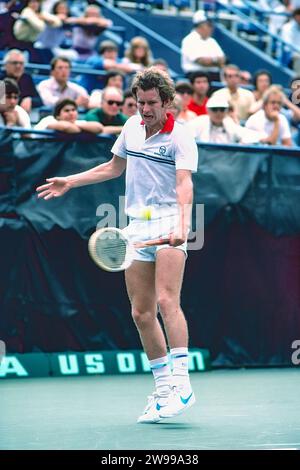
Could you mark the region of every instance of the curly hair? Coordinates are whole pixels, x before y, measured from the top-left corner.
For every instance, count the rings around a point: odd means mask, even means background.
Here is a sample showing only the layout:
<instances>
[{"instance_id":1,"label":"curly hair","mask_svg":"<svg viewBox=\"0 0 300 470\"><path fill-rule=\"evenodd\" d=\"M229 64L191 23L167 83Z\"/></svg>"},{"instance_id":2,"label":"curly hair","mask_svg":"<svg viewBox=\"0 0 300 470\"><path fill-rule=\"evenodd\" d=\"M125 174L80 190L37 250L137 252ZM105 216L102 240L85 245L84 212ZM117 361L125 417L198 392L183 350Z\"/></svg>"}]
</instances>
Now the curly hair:
<instances>
[{"instance_id":1,"label":"curly hair","mask_svg":"<svg viewBox=\"0 0 300 470\"><path fill-rule=\"evenodd\" d=\"M167 73L156 67L152 66L142 71L138 72L135 76L133 80L131 89L133 94L136 99L138 89L146 91L156 88L163 103L173 100L175 95L175 88L174 83Z\"/></svg>"}]
</instances>

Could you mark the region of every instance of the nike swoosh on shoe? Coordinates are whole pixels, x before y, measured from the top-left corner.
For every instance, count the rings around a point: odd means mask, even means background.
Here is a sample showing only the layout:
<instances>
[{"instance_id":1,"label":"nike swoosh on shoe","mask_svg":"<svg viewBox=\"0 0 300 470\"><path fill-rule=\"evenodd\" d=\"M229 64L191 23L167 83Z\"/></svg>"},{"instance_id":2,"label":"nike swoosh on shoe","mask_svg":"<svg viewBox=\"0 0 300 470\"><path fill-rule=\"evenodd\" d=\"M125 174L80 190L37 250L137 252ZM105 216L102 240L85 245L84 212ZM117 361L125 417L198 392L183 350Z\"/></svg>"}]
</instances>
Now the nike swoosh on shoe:
<instances>
[{"instance_id":1,"label":"nike swoosh on shoe","mask_svg":"<svg viewBox=\"0 0 300 470\"><path fill-rule=\"evenodd\" d=\"M185 405L188 403L193 394L193 392L191 392L191 393L187 398L183 398L181 395L180 398L181 402Z\"/></svg>"},{"instance_id":2,"label":"nike swoosh on shoe","mask_svg":"<svg viewBox=\"0 0 300 470\"><path fill-rule=\"evenodd\" d=\"M157 403L156 406L156 410L158 411L162 408L166 406L167 405L159 405L159 403Z\"/></svg>"}]
</instances>

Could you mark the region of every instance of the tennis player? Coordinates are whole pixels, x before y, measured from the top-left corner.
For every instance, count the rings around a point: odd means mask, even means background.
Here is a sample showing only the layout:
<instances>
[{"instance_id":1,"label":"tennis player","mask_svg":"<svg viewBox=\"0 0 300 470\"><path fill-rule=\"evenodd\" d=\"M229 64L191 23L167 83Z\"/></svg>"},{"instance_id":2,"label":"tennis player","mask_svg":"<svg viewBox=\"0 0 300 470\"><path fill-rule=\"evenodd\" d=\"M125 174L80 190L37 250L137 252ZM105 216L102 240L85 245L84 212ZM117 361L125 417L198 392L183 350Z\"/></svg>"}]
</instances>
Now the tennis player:
<instances>
[{"instance_id":1,"label":"tennis player","mask_svg":"<svg viewBox=\"0 0 300 470\"><path fill-rule=\"evenodd\" d=\"M166 73L153 66L136 74L132 86L132 92L136 99L140 115L130 117L112 148L113 157L110 161L78 174L47 179L47 183L37 188L39 196L47 200L64 194L69 190L80 186L102 182L119 176L126 170L126 212L131 222L125 230L132 242L146 240L150 238L169 237L169 245L137 249L134 263L125 271L126 286L132 307L132 315L136 325L154 377L156 390L148 399L146 408L138 419L138 423L156 423L165 418L173 417L183 412L195 403L195 398L190 382L188 371L188 332L187 323L180 305L180 294L186 257L187 239L190 226L193 189L191 173L197 170L198 153L195 142L183 126L175 122L168 109L175 96L174 84ZM172 372L167 354L167 344L170 349L170 354L173 367ZM158 310L162 318L164 330L158 319Z\"/></svg>"}]
</instances>

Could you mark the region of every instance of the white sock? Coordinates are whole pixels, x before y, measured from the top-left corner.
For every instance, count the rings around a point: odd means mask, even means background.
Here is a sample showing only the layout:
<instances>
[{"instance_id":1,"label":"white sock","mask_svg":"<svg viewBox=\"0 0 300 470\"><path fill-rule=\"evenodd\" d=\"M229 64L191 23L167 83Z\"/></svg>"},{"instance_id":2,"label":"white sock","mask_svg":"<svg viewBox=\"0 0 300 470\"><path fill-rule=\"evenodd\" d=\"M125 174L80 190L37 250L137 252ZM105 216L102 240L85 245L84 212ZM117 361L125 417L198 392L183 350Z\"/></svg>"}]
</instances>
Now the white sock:
<instances>
[{"instance_id":1,"label":"white sock","mask_svg":"<svg viewBox=\"0 0 300 470\"><path fill-rule=\"evenodd\" d=\"M149 360L149 362L154 378L155 382L156 390L158 394L161 398L159 402L162 403L166 401L171 389L172 375L170 366L169 361L167 356L165 356L160 358Z\"/></svg>"},{"instance_id":2,"label":"white sock","mask_svg":"<svg viewBox=\"0 0 300 470\"><path fill-rule=\"evenodd\" d=\"M191 387L190 382L188 368L188 347L181 347L179 348L170 348L170 352L173 365L173 382L175 386L182 385L185 387L189 388Z\"/></svg>"}]
</instances>

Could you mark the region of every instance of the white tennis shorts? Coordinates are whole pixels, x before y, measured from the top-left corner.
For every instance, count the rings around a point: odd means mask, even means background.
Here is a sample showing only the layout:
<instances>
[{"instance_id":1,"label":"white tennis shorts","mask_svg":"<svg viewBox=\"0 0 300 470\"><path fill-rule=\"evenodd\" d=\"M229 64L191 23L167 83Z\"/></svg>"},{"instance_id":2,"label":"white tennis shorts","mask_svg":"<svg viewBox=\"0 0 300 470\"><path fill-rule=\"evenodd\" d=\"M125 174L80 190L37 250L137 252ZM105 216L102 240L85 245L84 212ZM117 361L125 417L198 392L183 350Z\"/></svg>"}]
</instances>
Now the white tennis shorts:
<instances>
[{"instance_id":1,"label":"white tennis shorts","mask_svg":"<svg viewBox=\"0 0 300 470\"><path fill-rule=\"evenodd\" d=\"M171 216L164 216L163 218L153 219L148 221L139 219L130 219L129 225L122 230L124 232L131 242L145 241L160 238L167 238L171 232L173 232L178 226L178 215L173 215ZM161 249L167 248L174 249L178 249L184 252L187 257L187 241L181 245L174 247L167 245L163 245L136 249L134 259L142 261L155 262L157 252Z\"/></svg>"}]
</instances>

